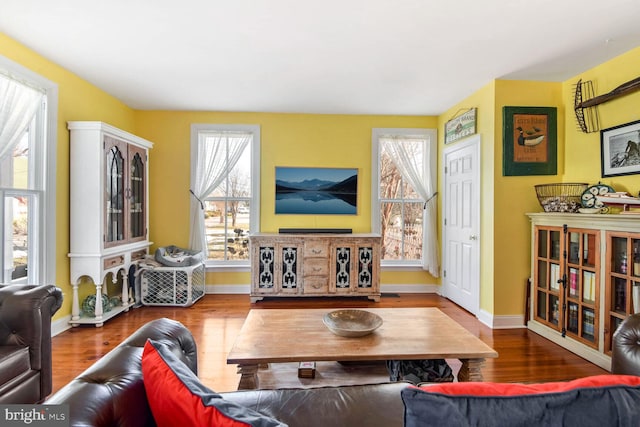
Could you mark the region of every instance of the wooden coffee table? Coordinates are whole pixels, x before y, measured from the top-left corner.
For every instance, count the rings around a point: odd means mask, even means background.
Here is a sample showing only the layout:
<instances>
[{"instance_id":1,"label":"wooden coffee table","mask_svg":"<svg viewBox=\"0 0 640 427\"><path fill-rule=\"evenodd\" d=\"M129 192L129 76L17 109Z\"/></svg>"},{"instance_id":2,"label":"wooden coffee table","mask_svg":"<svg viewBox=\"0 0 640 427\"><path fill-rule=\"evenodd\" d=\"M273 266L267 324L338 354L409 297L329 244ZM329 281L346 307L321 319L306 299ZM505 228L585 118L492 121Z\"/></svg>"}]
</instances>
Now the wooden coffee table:
<instances>
[{"instance_id":1,"label":"wooden coffee table","mask_svg":"<svg viewBox=\"0 0 640 427\"><path fill-rule=\"evenodd\" d=\"M362 361L436 359L459 359L462 365L458 374L458 381L482 381L481 368L485 359L498 357L498 353L449 317L436 308L366 308L365 310L379 315L383 320L384 324L371 334L363 337L351 338L338 336L329 331L322 321L323 315L334 309L259 309L250 311L227 358L227 364L238 364L238 371L241 375L238 389L254 389L259 387L257 374L260 364L311 361Z\"/></svg>"}]
</instances>

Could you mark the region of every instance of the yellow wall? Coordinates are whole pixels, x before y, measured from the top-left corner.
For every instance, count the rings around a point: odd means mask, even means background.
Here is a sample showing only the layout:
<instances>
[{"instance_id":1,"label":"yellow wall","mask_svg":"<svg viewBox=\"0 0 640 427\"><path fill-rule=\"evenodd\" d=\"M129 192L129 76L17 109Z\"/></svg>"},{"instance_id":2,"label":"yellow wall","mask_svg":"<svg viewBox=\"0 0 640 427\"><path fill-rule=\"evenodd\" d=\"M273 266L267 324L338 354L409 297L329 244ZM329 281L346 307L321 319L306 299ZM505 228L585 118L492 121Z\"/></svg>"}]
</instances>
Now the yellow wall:
<instances>
[{"instance_id":1,"label":"yellow wall","mask_svg":"<svg viewBox=\"0 0 640 427\"><path fill-rule=\"evenodd\" d=\"M633 175L601 178L600 132L585 134L578 130L572 108L567 108L566 133L566 158L565 173L563 179L567 182L584 182L595 185L598 181L612 186L616 191L627 191L637 197L640 186L640 175ZM640 75L640 47L563 82L563 97L568 106L573 104L573 92L575 83L580 79L593 82L596 95L601 95L609 92L619 85L636 78ZM599 113L601 129L612 127L640 120L640 91L610 101L597 107Z\"/></svg>"},{"instance_id":2,"label":"yellow wall","mask_svg":"<svg viewBox=\"0 0 640 427\"><path fill-rule=\"evenodd\" d=\"M0 33L0 55L14 61L48 79L58 85L58 114L56 180L56 284L63 290L64 296L63 306L54 317L58 318L70 314L72 294L69 282L69 261L67 255L69 251L69 135L66 125L66 121L79 120L95 120L104 121L129 131L134 130L134 113L131 109L113 97L70 72L47 60L26 47Z\"/></svg>"},{"instance_id":3,"label":"yellow wall","mask_svg":"<svg viewBox=\"0 0 640 427\"><path fill-rule=\"evenodd\" d=\"M518 315L523 313L526 280L530 273L530 228L525 212L540 211L533 186L540 183L560 181L558 176L502 176L502 110L504 106L541 106L558 108L558 158L561 163L564 137L563 132L562 85L558 83L496 80L482 88L472 95L454 106L438 118L440 135L444 133L444 124L461 109L478 108L477 132L481 137L480 150L481 172L481 234L480 309L494 315ZM444 142L441 135L439 148L444 149ZM442 174L438 180L443 182Z\"/></svg>"},{"instance_id":4,"label":"yellow wall","mask_svg":"<svg viewBox=\"0 0 640 427\"><path fill-rule=\"evenodd\" d=\"M524 310L525 281L530 275L530 252L531 238L530 225L525 213L542 211L536 197L534 185L557 182L583 182L591 184L602 182L612 186L619 191L627 191L637 196L640 187L638 175L602 178L600 162L600 132L585 134L578 130L573 109L575 83L580 79L594 81L596 95L606 93L623 83L637 77L640 66L640 48L637 48L561 83L497 80L452 107L439 118L440 136L445 124L459 109L478 107L478 132L481 136L482 187L481 250L481 285L480 308L496 316L521 315ZM519 176L502 177L502 110L504 106L556 106L558 114L557 175ZM601 129L639 120L640 91L598 106ZM441 135L439 149L445 148Z\"/></svg>"},{"instance_id":5,"label":"yellow wall","mask_svg":"<svg viewBox=\"0 0 640 427\"><path fill-rule=\"evenodd\" d=\"M488 312L493 312L493 262L494 256L493 252L494 204L494 178L493 174L494 142L494 125L495 82L491 82L461 102L453 106L439 117L438 133L439 137L439 160L442 160L442 151L447 147L444 143L444 125L463 110L471 108L477 108L477 134L481 136L480 149L481 173L481 183L480 254L480 308ZM438 170L439 192L443 191L442 184L444 180L442 165ZM440 211L442 216L442 208L440 204ZM459 141L448 145L459 143Z\"/></svg>"},{"instance_id":6,"label":"yellow wall","mask_svg":"<svg viewBox=\"0 0 640 427\"><path fill-rule=\"evenodd\" d=\"M481 309L496 315L523 314L525 278L529 276L530 228L525 212L540 212L533 185L561 181L604 182L637 195L640 182L637 175L602 179L600 173L600 146L599 133L584 134L576 130L573 108L573 86L579 78L595 81L597 95L605 93L622 83L635 78L640 67L640 47L562 83L552 83L497 80L488 84L438 117L365 116L155 111L134 111L115 98L15 41L0 32L0 53L59 85L57 160L56 281L65 294L65 303L55 318L70 314L71 294L67 253L69 249L69 136L65 122L72 120L94 120L103 121L151 140L156 144L150 154L151 184L151 237L156 246L168 244L186 245L188 241L190 145L190 123L243 123L260 125L262 138L261 179L262 230L275 231L280 227L347 227L364 233L370 229L370 153L371 129L375 127L437 127L439 131L439 153L444 148L443 137L444 123L463 108L478 107L478 132L481 136L482 185L481 252ZM275 166L318 166L357 167L360 171L358 215L353 217L277 216L273 214L273 176ZM502 177L502 109L504 105L517 106L558 106L558 176ZM602 129L640 119L638 92L599 106ZM387 272L382 273L382 283L413 284L440 283L425 272ZM207 276L208 284L245 284L249 282L248 273L227 272Z\"/></svg>"},{"instance_id":7,"label":"yellow wall","mask_svg":"<svg viewBox=\"0 0 640 427\"><path fill-rule=\"evenodd\" d=\"M154 111L136 111L136 133L156 144L150 154L151 183L150 196L150 237L157 247L170 244L187 245L189 233L190 135L191 123L248 124L261 125L261 232L277 232L280 227L310 227L352 228L354 232L371 232L371 128L433 128L437 126L436 118L415 116L376 116L203 112ZM275 166L347 167L358 169L358 213L354 216L275 215ZM381 276L382 283L405 284L435 284L440 282L425 272L384 272ZM249 273L218 272L207 275L207 283L215 285L246 284L250 282Z\"/></svg>"},{"instance_id":8,"label":"yellow wall","mask_svg":"<svg viewBox=\"0 0 640 427\"><path fill-rule=\"evenodd\" d=\"M563 181L560 177L562 172L564 145L564 108L562 102L562 84L556 83L517 81L506 81L496 81L495 130L495 194L494 265L494 315L514 315L523 313L525 300L526 281L530 274L530 224L526 212L541 212L534 187L538 184ZM504 106L536 106L557 108L557 148L558 168L557 175L515 176L502 177L503 141L502 131L503 127L502 112Z\"/></svg>"}]
</instances>

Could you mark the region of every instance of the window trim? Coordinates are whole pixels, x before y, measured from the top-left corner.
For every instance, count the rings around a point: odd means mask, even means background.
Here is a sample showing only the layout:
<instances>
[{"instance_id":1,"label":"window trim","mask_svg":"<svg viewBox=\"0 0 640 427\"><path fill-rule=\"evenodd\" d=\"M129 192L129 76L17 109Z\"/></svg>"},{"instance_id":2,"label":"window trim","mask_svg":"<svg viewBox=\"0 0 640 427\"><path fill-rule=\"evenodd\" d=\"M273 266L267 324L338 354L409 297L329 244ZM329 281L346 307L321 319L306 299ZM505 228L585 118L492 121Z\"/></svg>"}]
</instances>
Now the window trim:
<instances>
[{"instance_id":1,"label":"window trim","mask_svg":"<svg viewBox=\"0 0 640 427\"><path fill-rule=\"evenodd\" d=\"M45 145L45 150L38 150L38 154L45 155L44 159L39 158L35 160L42 168L38 167L35 171L35 178L38 185L38 191L44 191L44 196L38 206L38 213L40 220L36 226L40 236L43 236L38 247L37 259L40 270L37 275L39 283L50 284L57 283L56 276L56 190L57 140L58 106L58 85L44 77L21 65L5 57L0 54L0 72L25 84L39 88L45 92L47 108L43 118L42 127L38 126L38 130L44 128L44 133L42 141Z\"/></svg>"},{"instance_id":2,"label":"window trim","mask_svg":"<svg viewBox=\"0 0 640 427\"><path fill-rule=\"evenodd\" d=\"M380 148L379 139L383 136L387 135L402 136L418 136L427 140L427 148L424 153L425 158L423 163L429 174L434 185L433 187L437 189L437 130L429 128L372 128L372 158L371 175L372 179L371 186L371 228L372 232L380 234L381 230L380 197ZM387 269L406 270L422 269L423 260L381 260L381 267ZM426 224L423 220L422 230L424 237ZM424 250L421 256L424 257Z\"/></svg>"},{"instance_id":3,"label":"window trim","mask_svg":"<svg viewBox=\"0 0 640 427\"><path fill-rule=\"evenodd\" d=\"M191 125L191 150L190 185L193 187L196 177L195 165L197 165L197 158L199 139L199 134L203 132L230 131L253 133L251 145L251 184L250 211L249 232L252 234L259 231L260 219L260 150L261 144L260 125L242 124L229 124L200 123ZM234 261L229 260L221 261L217 261L206 259L205 264L206 268L212 268L229 271L246 271L250 266L250 259Z\"/></svg>"}]
</instances>

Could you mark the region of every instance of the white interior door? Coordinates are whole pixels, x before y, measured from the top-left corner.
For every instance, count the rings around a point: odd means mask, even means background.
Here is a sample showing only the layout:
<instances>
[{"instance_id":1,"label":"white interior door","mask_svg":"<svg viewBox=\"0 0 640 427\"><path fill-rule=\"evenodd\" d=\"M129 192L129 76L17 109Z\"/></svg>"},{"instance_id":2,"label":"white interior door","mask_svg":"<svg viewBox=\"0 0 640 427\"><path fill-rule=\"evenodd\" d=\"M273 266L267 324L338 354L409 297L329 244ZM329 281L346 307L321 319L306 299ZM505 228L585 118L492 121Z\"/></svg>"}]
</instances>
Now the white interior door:
<instances>
[{"instance_id":1,"label":"white interior door","mask_svg":"<svg viewBox=\"0 0 640 427\"><path fill-rule=\"evenodd\" d=\"M444 271L443 278L443 295L473 314L477 315L479 310L480 256L479 257L480 239L479 233L480 221L480 166L479 161L480 137L477 135L444 150L444 187L443 244Z\"/></svg>"}]
</instances>

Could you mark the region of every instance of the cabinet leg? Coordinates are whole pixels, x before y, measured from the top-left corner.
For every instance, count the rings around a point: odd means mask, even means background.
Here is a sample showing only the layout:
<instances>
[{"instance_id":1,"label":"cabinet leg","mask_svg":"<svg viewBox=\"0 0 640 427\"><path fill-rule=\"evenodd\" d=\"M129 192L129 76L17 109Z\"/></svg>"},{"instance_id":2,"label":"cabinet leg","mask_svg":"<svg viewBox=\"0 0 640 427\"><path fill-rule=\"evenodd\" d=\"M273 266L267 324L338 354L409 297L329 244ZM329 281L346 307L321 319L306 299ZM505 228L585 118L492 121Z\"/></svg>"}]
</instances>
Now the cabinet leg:
<instances>
[{"instance_id":1,"label":"cabinet leg","mask_svg":"<svg viewBox=\"0 0 640 427\"><path fill-rule=\"evenodd\" d=\"M126 270L123 270L122 278L123 282L122 287L122 306L124 307L128 307L129 303L129 299L128 290L129 289L128 276ZM128 311L128 308L127 310L124 311Z\"/></svg>"},{"instance_id":2,"label":"cabinet leg","mask_svg":"<svg viewBox=\"0 0 640 427\"><path fill-rule=\"evenodd\" d=\"M104 310L103 312L104 308L102 302L102 285L100 284L96 284L96 296L95 307L94 312L96 321L97 320L101 320L103 316Z\"/></svg>"},{"instance_id":3,"label":"cabinet leg","mask_svg":"<svg viewBox=\"0 0 640 427\"><path fill-rule=\"evenodd\" d=\"M77 283L73 283L72 286L73 291L72 300L72 315L71 320L78 320L80 317L79 301L78 290L79 284Z\"/></svg>"}]
</instances>

